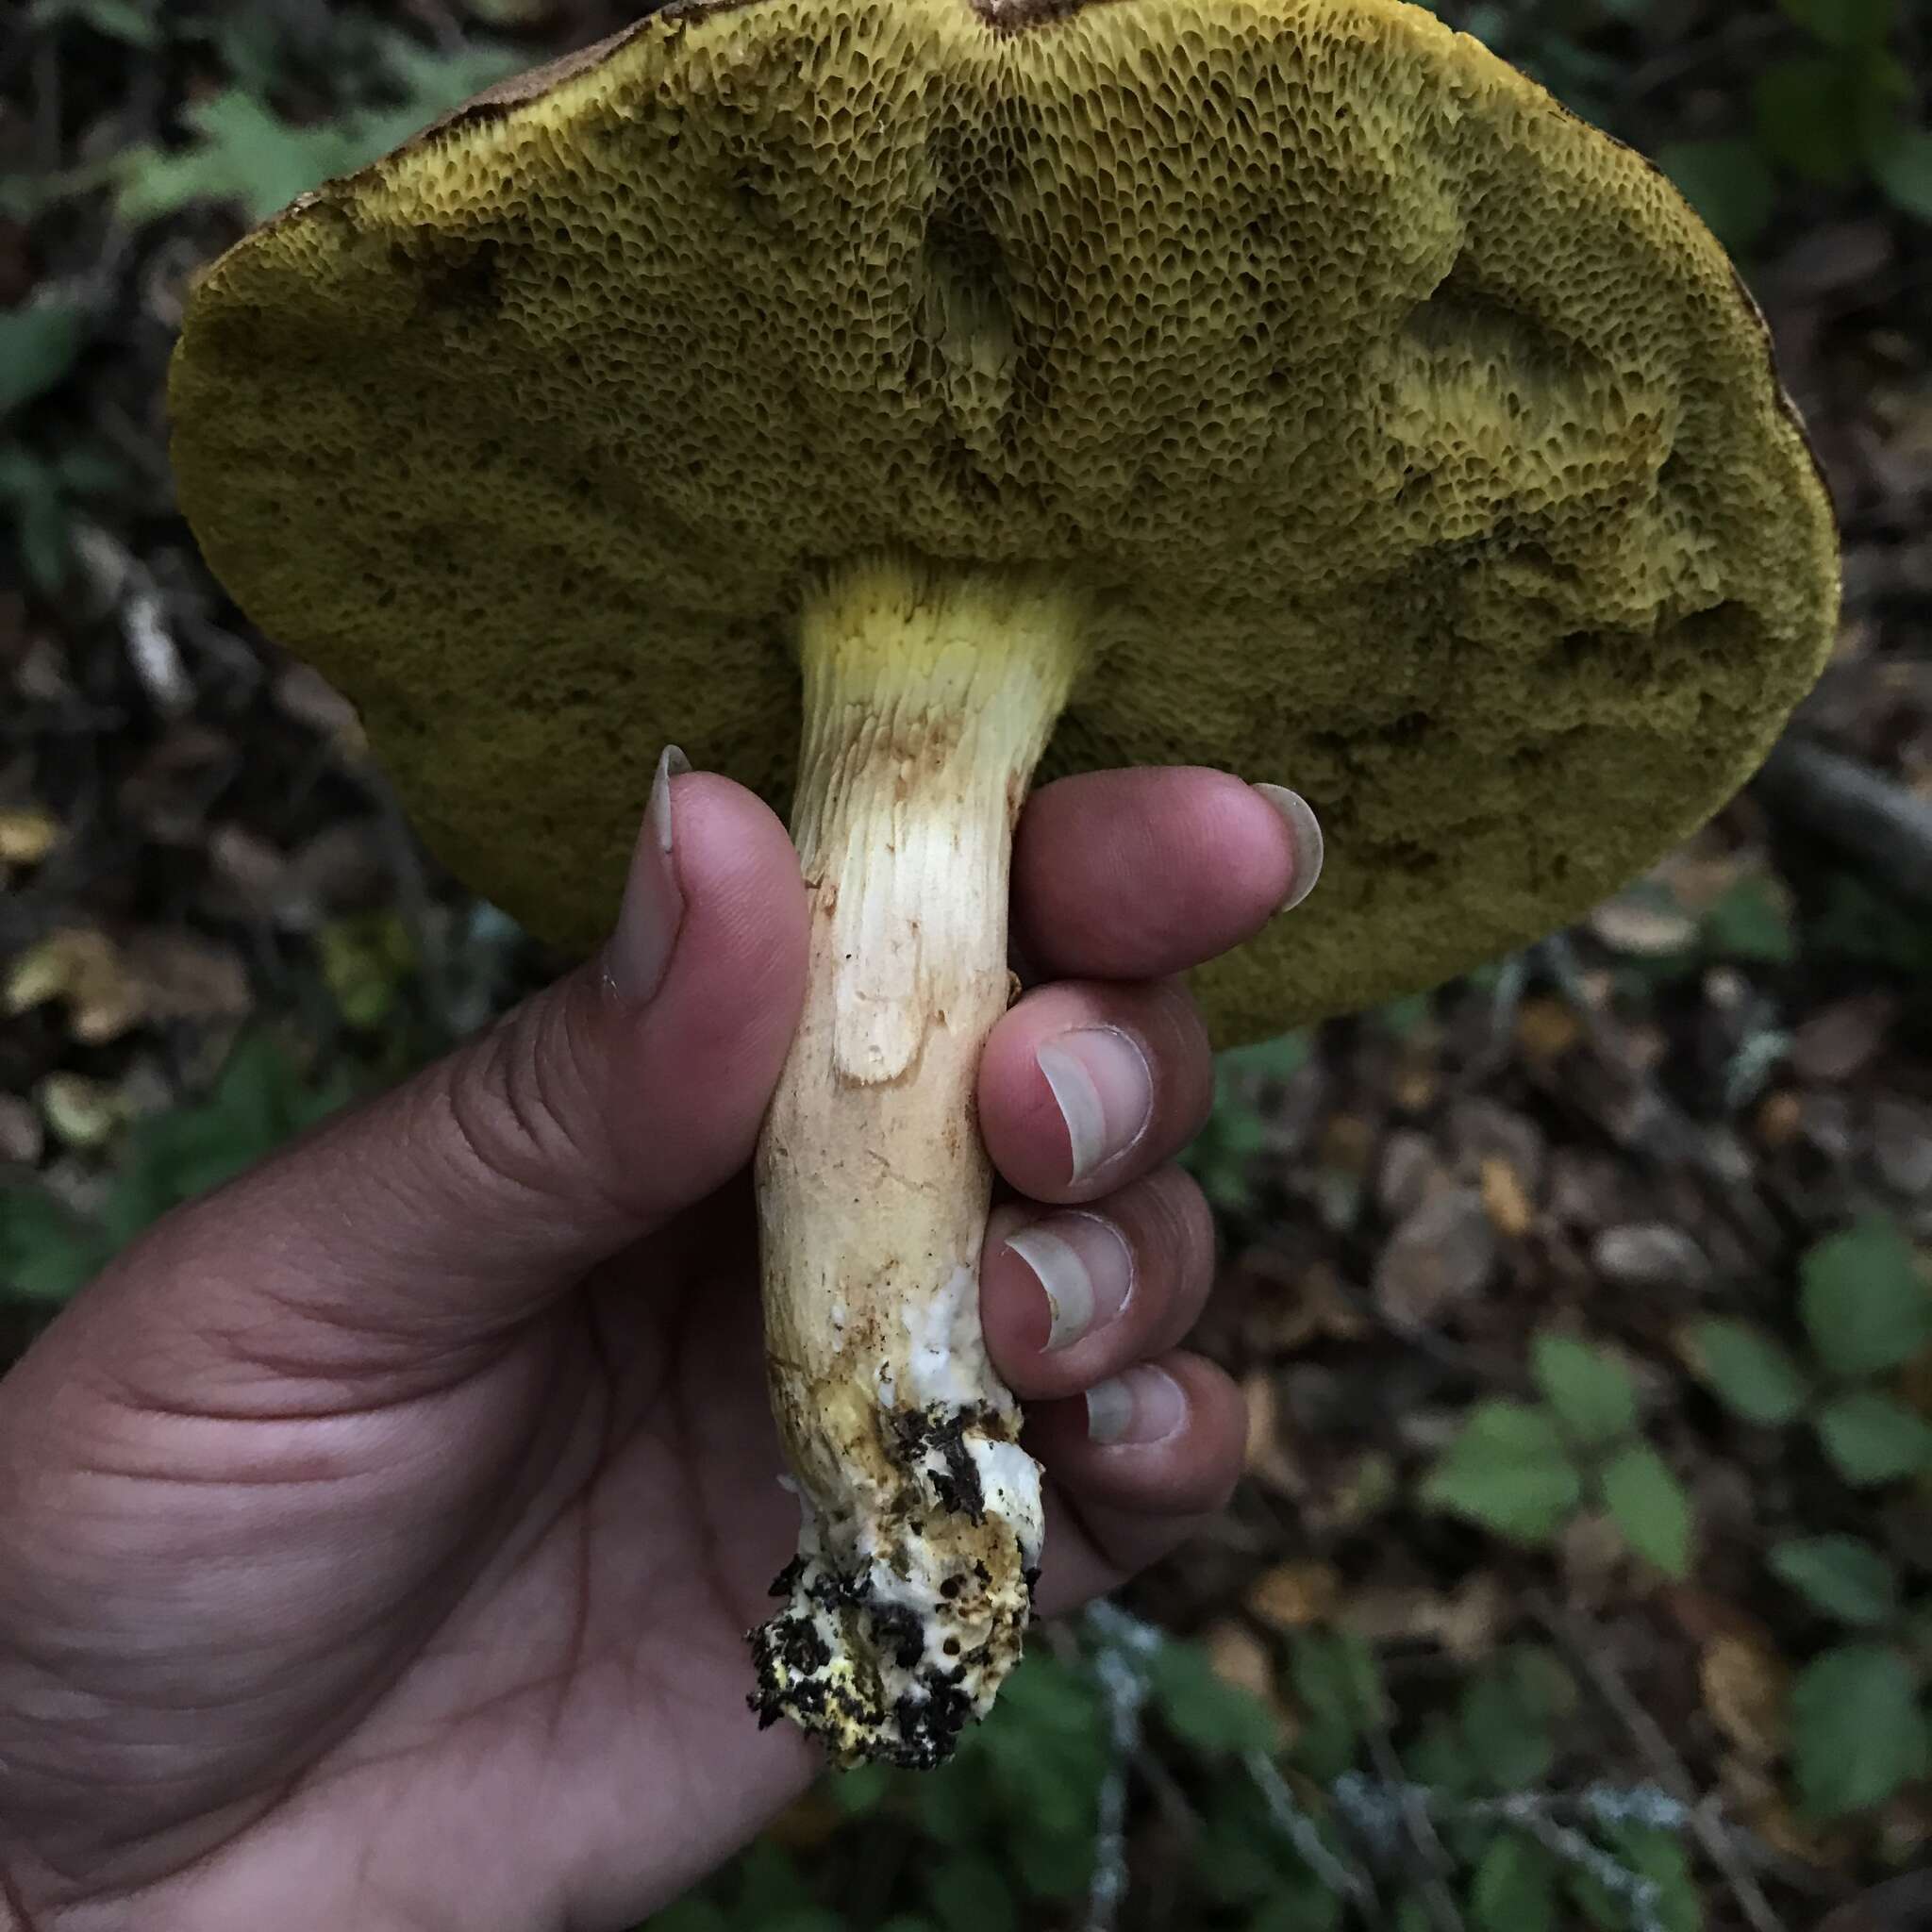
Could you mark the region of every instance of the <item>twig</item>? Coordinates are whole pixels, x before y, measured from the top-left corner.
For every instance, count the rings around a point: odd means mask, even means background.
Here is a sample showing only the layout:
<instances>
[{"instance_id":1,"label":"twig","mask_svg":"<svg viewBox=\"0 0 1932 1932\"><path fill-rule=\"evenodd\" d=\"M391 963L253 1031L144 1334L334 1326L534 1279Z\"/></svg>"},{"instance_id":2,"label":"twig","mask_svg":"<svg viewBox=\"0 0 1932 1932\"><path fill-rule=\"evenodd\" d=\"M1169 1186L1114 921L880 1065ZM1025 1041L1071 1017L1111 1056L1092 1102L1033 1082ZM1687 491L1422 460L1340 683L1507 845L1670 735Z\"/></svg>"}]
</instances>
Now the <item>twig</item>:
<instances>
[{"instance_id":1,"label":"twig","mask_svg":"<svg viewBox=\"0 0 1932 1932\"><path fill-rule=\"evenodd\" d=\"M1932 905L1932 806L1867 765L1801 738L1787 736L1774 750L1756 781L1774 805L1882 878L1889 892L1923 905Z\"/></svg>"},{"instance_id":2,"label":"twig","mask_svg":"<svg viewBox=\"0 0 1932 1932\"><path fill-rule=\"evenodd\" d=\"M1689 1827L1712 1863L1725 1880L1753 1932L1787 1932L1783 1923L1719 1821L1705 1806L1688 1768L1654 1718L1645 1710L1578 1620L1539 1591L1530 1598L1531 1613L1553 1636L1644 1754L1664 1789L1686 1807Z\"/></svg>"},{"instance_id":3,"label":"twig","mask_svg":"<svg viewBox=\"0 0 1932 1932\"><path fill-rule=\"evenodd\" d=\"M1099 1796L1093 1868L1085 1922L1086 1932L1112 1932L1126 1892L1125 1823L1129 1771L1140 1747L1142 1716L1151 1687L1149 1663L1164 1640L1158 1630L1105 1600L1090 1606L1084 1621L1099 1641L1092 1663L1107 1715L1110 1758Z\"/></svg>"},{"instance_id":4,"label":"twig","mask_svg":"<svg viewBox=\"0 0 1932 1932\"><path fill-rule=\"evenodd\" d=\"M1661 1892L1656 1882L1631 1870L1578 1831L1551 1818L1543 1808L1517 1798L1497 1800L1494 1815L1532 1836L1560 1860L1589 1874L1608 1893L1628 1905L1637 1932L1665 1932L1659 1913Z\"/></svg>"},{"instance_id":5,"label":"twig","mask_svg":"<svg viewBox=\"0 0 1932 1932\"><path fill-rule=\"evenodd\" d=\"M1399 1815L1405 1835L1420 1864L1418 1881L1422 1902L1438 1932L1466 1932L1465 1923L1444 1875L1456 1868L1437 1831L1424 1792L1407 1779L1386 1726L1378 1714L1372 1711L1367 1730L1370 1748L1382 1779L1399 1798Z\"/></svg>"},{"instance_id":6,"label":"twig","mask_svg":"<svg viewBox=\"0 0 1932 1932\"><path fill-rule=\"evenodd\" d=\"M1243 1762L1267 1805L1271 1818L1309 1870L1333 1892L1367 1910L1376 1903L1373 1884L1332 1853L1273 1759L1261 1750L1245 1753Z\"/></svg>"}]
</instances>

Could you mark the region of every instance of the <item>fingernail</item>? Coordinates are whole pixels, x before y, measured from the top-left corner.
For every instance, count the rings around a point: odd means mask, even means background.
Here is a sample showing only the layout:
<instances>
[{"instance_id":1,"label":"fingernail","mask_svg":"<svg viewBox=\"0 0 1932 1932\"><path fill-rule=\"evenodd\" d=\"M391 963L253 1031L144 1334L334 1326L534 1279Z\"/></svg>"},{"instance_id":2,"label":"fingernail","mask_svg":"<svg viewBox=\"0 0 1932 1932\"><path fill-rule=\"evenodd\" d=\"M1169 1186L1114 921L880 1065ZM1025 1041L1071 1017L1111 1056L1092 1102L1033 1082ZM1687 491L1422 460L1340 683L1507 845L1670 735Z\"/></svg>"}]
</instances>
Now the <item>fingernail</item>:
<instances>
[{"instance_id":1,"label":"fingernail","mask_svg":"<svg viewBox=\"0 0 1932 1932\"><path fill-rule=\"evenodd\" d=\"M1163 1369L1143 1364L1090 1389L1086 1395L1089 1440L1101 1444L1150 1444L1164 1441L1181 1427L1187 1416L1187 1399L1178 1382Z\"/></svg>"},{"instance_id":2,"label":"fingernail","mask_svg":"<svg viewBox=\"0 0 1932 1932\"><path fill-rule=\"evenodd\" d=\"M1048 1304L1051 1321L1044 1352L1065 1349L1118 1316L1130 1296L1134 1263L1125 1239L1113 1224L1094 1214L1060 1215L1020 1229L1006 1237L1006 1245L1023 1260L1037 1278Z\"/></svg>"},{"instance_id":3,"label":"fingernail","mask_svg":"<svg viewBox=\"0 0 1932 1932\"><path fill-rule=\"evenodd\" d=\"M1290 829L1294 857L1291 891L1276 910L1283 913L1302 904L1317 883L1323 867L1324 843L1321 826L1310 806L1300 794L1287 788L1270 783L1257 783L1252 786L1275 810Z\"/></svg>"},{"instance_id":4,"label":"fingernail","mask_svg":"<svg viewBox=\"0 0 1932 1932\"><path fill-rule=\"evenodd\" d=\"M1153 1108L1153 1080L1146 1058L1137 1042L1118 1028L1095 1027L1067 1032L1037 1048L1036 1059L1062 1115L1070 1139L1073 1184L1086 1180L1105 1163L1129 1149L1148 1127Z\"/></svg>"},{"instance_id":5,"label":"fingernail","mask_svg":"<svg viewBox=\"0 0 1932 1932\"><path fill-rule=\"evenodd\" d=\"M672 779L692 770L689 760L677 746L667 746L658 762L646 812L634 851L616 925L606 950L606 977L621 997L635 1002L650 1000L663 980L684 914L685 903L675 862Z\"/></svg>"}]
</instances>

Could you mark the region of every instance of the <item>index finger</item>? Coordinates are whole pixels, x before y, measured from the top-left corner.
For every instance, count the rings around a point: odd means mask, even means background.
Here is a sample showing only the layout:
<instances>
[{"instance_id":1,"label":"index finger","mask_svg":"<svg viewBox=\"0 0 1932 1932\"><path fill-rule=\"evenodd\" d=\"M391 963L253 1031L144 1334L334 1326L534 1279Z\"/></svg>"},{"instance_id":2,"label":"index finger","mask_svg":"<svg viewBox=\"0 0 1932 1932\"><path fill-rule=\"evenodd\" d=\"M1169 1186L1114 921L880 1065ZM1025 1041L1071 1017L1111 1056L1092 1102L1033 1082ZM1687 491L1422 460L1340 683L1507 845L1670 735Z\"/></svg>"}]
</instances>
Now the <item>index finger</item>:
<instances>
[{"instance_id":1,"label":"index finger","mask_svg":"<svg viewBox=\"0 0 1932 1932\"><path fill-rule=\"evenodd\" d=\"M1040 976L1154 980L1185 972L1240 944L1307 893L1320 871L1323 841L1313 812L1298 795L1278 786L1257 786L1212 769L1178 767L1101 772L1046 784L1028 802L1016 835L1012 874L1014 942L1020 955Z\"/></svg>"}]
</instances>

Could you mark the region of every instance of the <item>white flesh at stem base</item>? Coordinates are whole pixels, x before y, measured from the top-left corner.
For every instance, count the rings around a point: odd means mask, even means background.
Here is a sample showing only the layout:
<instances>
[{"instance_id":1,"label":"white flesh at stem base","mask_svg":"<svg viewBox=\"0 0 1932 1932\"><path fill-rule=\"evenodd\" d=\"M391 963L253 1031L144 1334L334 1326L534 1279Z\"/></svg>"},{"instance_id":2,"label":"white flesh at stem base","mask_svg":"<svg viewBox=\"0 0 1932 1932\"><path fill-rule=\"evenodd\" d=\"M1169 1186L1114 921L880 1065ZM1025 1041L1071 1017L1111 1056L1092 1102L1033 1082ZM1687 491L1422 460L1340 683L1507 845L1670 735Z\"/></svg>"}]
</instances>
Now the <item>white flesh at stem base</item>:
<instances>
[{"instance_id":1,"label":"white flesh at stem base","mask_svg":"<svg viewBox=\"0 0 1932 1932\"><path fill-rule=\"evenodd\" d=\"M1078 670L1085 626L1074 592L1000 575L874 562L843 569L814 592L799 618L805 723L792 828L812 906L806 1008L757 1153L766 1336L773 1405L805 1513L798 1558L774 1587L784 1605L754 1639L763 1718L790 1717L822 1738L834 1763L935 1764L948 1756L961 1724L984 1714L1021 1651L1042 1536L1040 1470L1017 1444L1018 1407L989 1363L978 1320L978 1263L992 1174L976 1127L975 1084L982 1043L1008 1002L1008 899L1011 837L1028 783Z\"/></svg>"}]
</instances>

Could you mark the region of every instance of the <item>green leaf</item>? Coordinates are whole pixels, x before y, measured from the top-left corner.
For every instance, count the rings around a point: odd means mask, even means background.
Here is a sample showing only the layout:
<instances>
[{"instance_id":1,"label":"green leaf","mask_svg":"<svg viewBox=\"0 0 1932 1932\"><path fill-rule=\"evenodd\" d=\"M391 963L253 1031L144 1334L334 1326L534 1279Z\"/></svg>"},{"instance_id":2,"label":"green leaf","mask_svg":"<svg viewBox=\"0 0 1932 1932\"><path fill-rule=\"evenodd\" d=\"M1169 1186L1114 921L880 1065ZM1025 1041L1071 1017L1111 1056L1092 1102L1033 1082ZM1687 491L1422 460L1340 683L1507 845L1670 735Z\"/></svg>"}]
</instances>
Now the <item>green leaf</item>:
<instances>
[{"instance_id":1,"label":"green leaf","mask_svg":"<svg viewBox=\"0 0 1932 1932\"><path fill-rule=\"evenodd\" d=\"M1284 1869L1283 1840L1271 1826L1265 1804L1253 1780L1239 1767L1229 1767L1230 1777L1210 1781L1209 1802L1201 1806L1202 1825L1191 1861L1196 1881L1208 1903L1224 1907L1252 1907L1272 1896L1280 1885Z\"/></svg>"},{"instance_id":2,"label":"green leaf","mask_svg":"<svg viewBox=\"0 0 1932 1932\"><path fill-rule=\"evenodd\" d=\"M300 128L282 121L260 100L243 89L232 88L192 104L185 117L197 139L178 153L139 143L124 152L116 210L129 224L166 218L199 202L234 203L253 221L262 221L331 175L347 172L355 163L358 145L340 123Z\"/></svg>"},{"instance_id":3,"label":"green leaf","mask_svg":"<svg viewBox=\"0 0 1932 1932\"><path fill-rule=\"evenodd\" d=\"M1321 1781L1329 1782L1355 1765L1365 1727L1383 1711L1384 1692L1373 1652L1360 1639L1344 1633L1297 1632L1289 1645L1289 1678L1303 1720L1291 1751L1296 1763Z\"/></svg>"},{"instance_id":4,"label":"green leaf","mask_svg":"<svg viewBox=\"0 0 1932 1932\"><path fill-rule=\"evenodd\" d=\"M57 386L75 365L87 342L88 310L72 297L45 296L15 309L0 311L0 421Z\"/></svg>"},{"instance_id":5,"label":"green leaf","mask_svg":"<svg viewBox=\"0 0 1932 1932\"><path fill-rule=\"evenodd\" d=\"M1463 1430L1423 1486L1423 1498L1429 1505L1465 1517L1503 1536L1532 1546L1547 1542L1583 1499L1581 1478L1568 1457L1553 1417L1542 1408L1494 1399L1476 1406Z\"/></svg>"},{"instance_id":6,"label":"green leaf","mask_svg":"<svg viewBox=\"0 0 1932 1932\"><path fill-rule=\"evenodd\" d=\"M145 144L130 147L121 156L116 211L129 223L164 218L201 201L237 204L252 220L262 221L306 192L379 158L442 112L514 69L519 59L507 49L489 45L472 46L453 58L431 56L399 34L387 41L386 63L408 96L398 108L345 113L329 122L299 126L277 118L256 90L237 85L192 105L185 116L196 138L183 150L170 151Z\"/></svg>"},{"instance_id":7,"label":"green leaf","mask_svg":"<svg viewBox=\"0 0 1932 1932\"><path fill-rule=\"evenodd\" d=\"M1633 1551L1675 1579L1690 1574L1694 1519L1690 1502L1681 1484L1659 1454L1648 1445L1638 1443L1621 1452L1604 1468L1601 1478L1605 1504Z\"/></svg>"},{"instance_id":8,"label":"green leaf","mask_svg":"<svg viewBox=\"0 0 1932 1932\"><path fill-rule=\"evenodd\" d=\"M1243 1922L1241 1932L1334 1932L1341 1924L1341 1901L1310 1874L1298 1884L1290 1880Z\"/></svg>"},{"instance_id":9,"label":"green leaf","mask_svg":"<svg viewBox=\"0 0 1932 1932\"><path fill-rule=\"evenodd\" d=\"M1656 1889L1654 1924L1662 1932L1699 1932L1704 1921L1698 1888L1688 1851L1677 1835L1659 1830L1624 1825L1605 1834L1605 1848L1635 1877L1648 1880ZM1638 1924L1628 1903L1614 1899L1593 1876L1579 1872L1572 1874L1570 1889L1595 1925L1628 1932Z\"/></svg>"},{"instance_id":10,"label":"green leaf","mask_svg":"<svg viewBox=\"0 0 1932 1932\"><path fill-rule=\"evenodd\" d=\"M1424 1721L1419 1734L1405 1746L1404 1764L1414 1782L1435 1789L1446 1801L1455 1801L1488 1788L1479 1777L1461 1726L1436 1712Z\"/></svg>"},{"instance_id":11,"label":"green leaf","mask_svg":"<svg viewBox=\"0 0 1932 1932\"><path fill-rule=\"evenodd\" d=\"M1874 1216L1813 1246L1801 1264L1801 1311L1815 1352L1831 1374L1843 1378L1865 1377L1902 1366L1932 1342L1932 1296L1918 1273L1912 1249L1894 1222Z\"/></svg>"},{"instance_id":12,"label":"green leaf","mask_svg":"<svg viewBox=\"0 0 1932 1932\"><path fill-rule=\"evenodd\" d=\"M1714 139L1671 143L1657 149L1657 161L1726 248L1740 253L1749 251L1768 229L1776 203L1776 180L1763 149L1751 139Z\"/></svg>"},{"instance_id":13,"label":"green leaf","mask_svg":"<svg viewBox=\"0 0 1932 1932\"><path fill-rule=\"evenodd\" d=\"M1754 1325L1740 1321L1709 1320L1695 1326L1691 1341L1705 1375L1728 1408L1746 1421L1771 1427L1790 1423L1801 1413L1811 1393L1806 1376L1789 1351Z\"/></svg>"},{"instance_id":14,"label":"green leaf","mask_svg":"<svg viewBox=\"0 0 1932 1932\"><path fill-rule=\"evenodd\" d=\"M1856 1391L1833 1400L1818 1414L1817 1428L1829 1457L1847 1481L1858 1486L1874 1486L1932 1470L1932 1424L1901 1405L1874 1392Z\"/></svg>"},{"instance_id":15,"label":"green leaf","mask_svg":"<svg viewBox=\"0 0 1932 1932\"><path fill-rule=\"evenodd\" d=\"M984 1854L968 1852L926 1867L925 1879L928 1907L946 1932L1018 1932L1019 1915L1012 1890L1002 1869Z\"/></svg>"},{"instance_id":16,"label":"green leaf","mask_svg":"<svg viewBox=\"0 0 1932 1932\"><path fill-rule=\"evenodd\" d=\"M1574 1684L1559 1662L1547 1651L1525 1646L1478 1674L1466 1686L1457 1710L1464 1757L1485 1791L1506 1793L1537 1785L1548 1775L1556 1759L1556 1718L1574 1702Z\"/></svg>"},{"instance_id":17,"label":"green leaf","mask_svg":"<svg viewBox=\"0 0 1932 1932\"><path fill-rule=\"evenodd\" d=\"M1391 1932L1436 1932L1439 1921L1429 1903L1411 1890L1406 1892L1397 1900Z\"/></svg>"},{"instance_id":18,"label":"green leaf","mask_svg":"<svg viewBox=\"0 0 1932 1932\"><path fill-rule=\"evenodd\" d=\"M1822 1610L1851 1625L1884 1626L1898 1614L1897 1578L1890 1562L1869 1543L1845 1534L1780 1542L1769 1553L1769 1564L1774 1573Z\"/></svg>"},{"instance_id":19,"label":"green leaf","mask_svg":"<svg viewBox=\"0 0 1932 1932\"><path fill-rule=\"evenodd\" d=\"M381 911L348 915L325 923L316 937L322 975L348 1026L366 1031L379 1029L394 1013L408 977L419 965L410 929L393 908Z\"/></svg>"},{"instance_id":20,"label":"green leaf","mask_svg":"<svg viewBox=\"0 0 1932 1932\"><path fill-rule=\"evenodd\" d=\"M987 1837L998 1827L997 1793L983 1771L962 1757L944 1769L913 1780L911 1787L914 1812L921 1831L940 1845L961 1848Z\"/></svg>"},{"instance_id":21,"label":"green leaf","mask_svg":"<svg viewBox=\"0 0 1932 1932\"><path fill-rule=\"evenodd\" d=\"M1798 1676L1791 1696L1792 1736L1798 1789L1810 1814L1826 1820L1884 1803L1905 1784L1932 1773L1932 1737L1916 1700L1917 1687L1906 1659L1897 1650L1865 1643L1834 1650L1818 1658Z\"/></svg>"},{"instance_id":22,"label":"green leaf","mask_svg":"<svg viewBox=\"0 0 1932 1932\"><path fill-rule=\"evenodd\" d=\"M1776 880L1763 874L1748 874L1736 880L1705 913L1702 939L1707 952L1736 960L1776 965L1788 964L1796 957L1797 947L1788 893Z\"/></svg>"},{"instance_id":23,"label":"green leaf","mask_svg":"<svg viewBox=\"0 0 1932 1932\"><path fill-rule=\"evenodd\" d=\"M70 18L81 21L104 36L139 47L151 48L162 45L164 36L149 7L135 0L36 0L28 14L29 25L44 28Z\"/></svg>"},{"instance_id":24,"label":"green leaf","mask_svg":"<svg viewBox=\"0 0 1932 1932\"><path fill-rule=\"evenodd\" d=\"M893 1774L888 1768L873 1763L831 1775L826 1779L824 1789L835 1807L847 1816L865 1816L875 1812L886 1801L893 1787Z\"/></svg>"},{"instance_id":25,"label":"green leaf","mask_svg":"<svg viewBox=\"0 0 1932 1932\"><path fill-rule=\"evenodd\" d=\"M1932 223L1932 131L1897 123L1886 136L1868 142L1868 161L1874 179L1894 206L1923 222Z\"/></svg>"},{"instance_id":26,"label":"green leaf","mask_svg":"<svg viewBox=\"0 0 1932 1932\"><path fill-rule=\"evenodd\" d=\"M1469 1918L1476 1932L1543 1932L1557 1925L1557 1861L1541 1845L1517 1832L1504 1831L1493 1840L1476 1865L1470 1892Z\"/></svg>"},{"instance_id":27,"label":"green leaf","mask_svg":"<svg viewBox=\"0 0 1932 1932\"><path fill-rule=\"evenodd\" d=\"M1433 1013L1433 994L1426 992L1405 995L1387 1003L1372 1014L1373 1020L1382 1030L1394 1039L1405 1040L1414 1036Z\"/></svg>"},{"instance_id":28,"label":"green leaf","mask_svg":"<svg viewBox=\"0 0 1932 1932\"><path fill-rule=\"evenodd\" d=\"M1757 138L1771 156L1805 177L1829 186L1845 187L1855 178L1861 157L1861 99L1857 73L1841 60L1823 56L1800 56L1776 62L1760 73L1751 92Z\"/></svg>"},{"instance_id":29,"label":"green leaf","mask_svg":"<svg viewBox=\"0 0 1932 1932\"><path fill-rule=\"evenodd\" d=\"M35 499L24 508L18 539L24 562L33 586L50 598L58 595L66 584L72 557L70 520L65 507L57 496Z\"/></svg>"},{"instance_id":30,"label":"green leaf","mask_svg":"<svg viewBox=\"0 0 1932 1932\"><path fill-rule=\"evenodd\" d=\"M1633 1432L1638 1423L1638 1396L1635 1383L1625 1369L1607 1353L1557 1333L1545 1332L1536 1337L1532 1346L1532 1375L1571 1440L1585 1447L1596 1447Z\"/></svg>"},{"instance_id":31,"label":"green leaf","mask_svg":"<svg viewBox=\"0 0 1932 1932\"><path fill-rule=\"evenodd\" d=\"M1276 1719L1257 1700L1216 1676L1204 1651L1190 1643L1168 1642L1154 1656L1149 1677L1153 1700L1166 1723L1178 1736L1206 1750L1223 1752L1272 1749L1277 1740Z\"/></svg>"},{"instance_id":32,"label":"green leaf","mask_svg":"<svg viewBox=\"0 0 1932 1932\"><path fill-rule=\"evenodd\" d=\"M787 1850L766 1838L750 1845L738 1861L739 1891L736 1913L740 1919L762 1925L766 1921L816 1909L809 1884L797 1860Z\"/></svg>"},{"instance_id":33,"label":"green leaf","mask_svg":"<svg viewBox=\"0 0 1932 1932\"><path fill-rule=\"evenodd\" d=\"M1243 1047L1226 1050L1216 1058L1217 1072L1276 1081L1289 1079L1307 1066L1313 1050L1307 1032L1294 1031Z\"/></svg>"},{"instance_id":34,"label":"green leaf","mask_svg":"<svg viewBox=\"0 0 1932 1932\"><path fill-rule=\"evenodd\" d=\"M1893 23L1896 0L1780 0L1785 15L1829 46L1843 50L1877 47L1884 42Z\"/></svg>"},{"instance_id":35,"label":"green leaf","mask_svg":"<svg viewBox=\"0 0 1932 1932\"><path fill-rule=\"evenodd\" d=\"M32 1186L0 1190L0 1295L36 1303L63 1303L90 1281L111 1256L111 1244L41 1189Z\"/></svg>"},{"instance_id":36,"label":"green leaf","mask_svg":"<svg viewBox=\"0 0 1932 1932\"><path fill-rule=\"evenodd\" d=\"M1089 1888L1093 1868L1094 1843L1091 1829L1079 1833L1053 1833L1033 1829L1023 1830L1011 1846L1015 1868L1029 1896L1039 1899L1060 1901L1082 1896Z\"/></svg>"}]
</instances>

